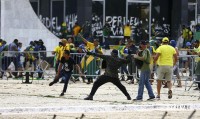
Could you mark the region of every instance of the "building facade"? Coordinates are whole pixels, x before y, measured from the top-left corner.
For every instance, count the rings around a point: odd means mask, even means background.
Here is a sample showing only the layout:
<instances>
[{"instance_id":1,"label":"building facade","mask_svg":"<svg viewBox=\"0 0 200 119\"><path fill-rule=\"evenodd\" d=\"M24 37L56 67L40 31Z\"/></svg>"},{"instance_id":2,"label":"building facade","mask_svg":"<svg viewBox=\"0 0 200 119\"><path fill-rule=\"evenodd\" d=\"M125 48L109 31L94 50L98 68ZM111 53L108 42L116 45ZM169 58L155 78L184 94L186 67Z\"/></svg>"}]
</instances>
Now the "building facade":
<instances>
[{"instance_id":1,"label":"building facade","mask_svg":"<svg viewBox=\"0 0 200 119\"><path fill-rule=\"evenodd\" d=\"M198 3L200 0L29 0L35 12L44 25L52 32L59 37L61 36L61 32L62 24L65 23L67 24L67 30L70 35L73 27L76 22L80 23L80 25L84 25L85 21L89 21L92 27L92 34L101 37L102 35L102 29L105 23L109 23L111 30L111 36L114 38L122 38L123 34L123 26L128 22L130 23L132 30L133 38L138 42L142 39L144 40L149 39L154 36L158 38L165 36L168 36L174 39L176 39L180 33L180 29L182 25L191 26L189 25L200 23L200 11L198 7Z\"/></svg>"}]
</instances>

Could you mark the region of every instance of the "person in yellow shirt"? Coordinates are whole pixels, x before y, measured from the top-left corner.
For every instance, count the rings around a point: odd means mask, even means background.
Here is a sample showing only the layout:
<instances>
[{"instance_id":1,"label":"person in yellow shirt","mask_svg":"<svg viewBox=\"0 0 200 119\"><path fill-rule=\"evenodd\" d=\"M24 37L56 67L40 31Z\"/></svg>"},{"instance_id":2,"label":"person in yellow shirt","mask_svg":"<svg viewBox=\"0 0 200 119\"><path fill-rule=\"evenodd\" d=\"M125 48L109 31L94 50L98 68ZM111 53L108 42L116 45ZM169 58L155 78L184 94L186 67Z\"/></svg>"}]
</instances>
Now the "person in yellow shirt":
<instances>
[{"instance_id":1,"label":"person in yellow shirt","mask_svg":"<svg viewBox=\"0 0 200 119\"><path fill-rule=\"evenodd\" d=\"M57 74L57 70L59 65L59 60L60 62L59 57L59 53L63 45L62 42L59 42L59 45L55 47L53 52L52 53L54 56L55 54L55 62L56 60L55 66L55 70Z\"/></svg>"},{"instance_id":2,"label":"person in yellow shirt","mask_svg":"<svg viewBox=\"0 0 200 119\"><path fill-rule=\"evenodd\" d=\"M101 59L91 56L89 56L86 61L86 65L87 75L97 75L96 72L99 68L100 60ZM98 39L94 39L93 43L92 43L88 41L84 38L83 37L80 33L78 36L82 39L82 41L86 44L89 51L94 53L103 54L103 53L102 49L99 45ZM92 83L92 78L94 77L88 77L88 85L91 81ZM83 69L83 66L82 67Z\"/></svg>"},{"instance_id":3,"label":"person in yellow shirt","mask_svg":"<svg viewBox=\"0 0 200 119\"><path fill-rule=\"evenodd\" d=\"M162 44L156 51L156 55L154 59L154 63L155 62L159 59L157 73L158 74L157 79L158 77L157 84L157 97L155 98L160 99L160 95L161 85L163 79L165 76L165 80L167 81L168 90L169 88L168 94L168 98L171 99L172 97L172 83L171 83L173 71L173 65L174 67L177 61L177 56L175 48L171 47L173 46L168 45L169 43L169 39L166 37L165 36L162 40Z\"/></svg>"},{"instance_id":4,"label":"person in yellow shirt","mask_svg":"<svg viewBox=\"0 0 200 119\"><path fill-rule=\"evenodd\" d=\"M76 22L73 28L73 35L75 44L77 47L80 43L80 39L76 36L81 32L81 28L80 25Z\"/></svg>"},{"instance_id":5,"label":"person in yellow shirt","mask_svg":"<svg viewBox=\"0 0 200 119\"><path fill-rule=\"evenodd\" d=\"M127 23L124 27L124 42L125 42L129 39L130 39L132 32L131 27L129 23Z\"/></svg>"}]
</instances>

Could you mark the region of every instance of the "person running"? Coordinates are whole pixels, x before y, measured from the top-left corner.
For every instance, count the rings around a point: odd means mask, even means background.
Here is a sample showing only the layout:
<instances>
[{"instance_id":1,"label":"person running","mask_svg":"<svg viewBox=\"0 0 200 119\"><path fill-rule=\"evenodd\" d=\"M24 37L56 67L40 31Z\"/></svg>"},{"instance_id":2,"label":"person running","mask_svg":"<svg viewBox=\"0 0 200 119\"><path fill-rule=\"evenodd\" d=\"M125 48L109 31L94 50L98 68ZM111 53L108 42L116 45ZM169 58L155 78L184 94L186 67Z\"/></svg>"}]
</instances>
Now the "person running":
<instances>
[{"instance_id":1,"label":"person running","mask_svg":"<svg viewBox=\"0 0 200 119\"><path fill-rule=\"evenodd\" d=\"M172 97L172 83L171 83L173 71L173 65L174 67L177 61L177 56L175 48L171 47L173 46L168 45L169 43L169 39L166 37L165 36L162 40L162 44L156 51L156 55L154 59L154 63L155 62L159 59L158 64L157 75L158 73L157 80L158 78L157 83L157 97L155 98L160 99L160 95L161 85L163 78L165 77L166 82L167 80L167 85L169 90L168 91L168 98L171 99Z\"/></svg>"},{"instance_id":2,"label":"person running","mask_svg":"<svg viewBox=\"0 0 200 119\"><path fill-rule=\"evenodd\" d=\"M79 65L75 63L74 58L73 60L70 56L70 54L69 50L65 50L63 54L63 58L62 56L58 69L58 71L55 78L52 82L50 82L49 86L51 86L56 83L58 82L61 77L65 79L63 79L64 81L64 85L62 93L61 92L60 96L64 96L65 91L66 92L69 80L71 76L73 68L73 65L74 67L75 65L78 70L80 75L82 75L82 73L79 66L78 66Z\"/></svg>"},{"instance_id":3,"label":"person running","mask_svg":"<svg viewBox=\"0 0 200 119\"><path fill-rule=\"evenodd\" d=\"M113 51L112 49L111 56L98 54L98 53L87 52L87 55L90 55L102 58L102 59L106 60L107 63L105 64L107 65L105 71L105 73L97 78L97 79L94 83L91 91L89 95L85 98L83 99L86 100L93 100L93 95L94 97L95 93L99 87L108 82L110 82L117 86L123 93L127 98L127 100L131 100L131 98L125 87L122 85L118 77L118 69L124 64L126 64L130 62L131 60L131 55L126 59L118 58L118 51L114 49Z\"/></svg>"}]
</instances>

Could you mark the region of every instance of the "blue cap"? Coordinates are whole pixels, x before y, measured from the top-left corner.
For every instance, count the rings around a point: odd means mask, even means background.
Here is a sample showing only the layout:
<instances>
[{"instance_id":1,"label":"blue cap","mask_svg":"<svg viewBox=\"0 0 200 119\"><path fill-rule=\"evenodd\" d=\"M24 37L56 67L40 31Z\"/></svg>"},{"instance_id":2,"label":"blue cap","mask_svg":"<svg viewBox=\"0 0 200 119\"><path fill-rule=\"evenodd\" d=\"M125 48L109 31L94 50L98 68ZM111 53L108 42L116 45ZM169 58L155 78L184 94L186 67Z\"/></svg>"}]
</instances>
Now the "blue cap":
<instances>
[{"instance_id":1,"label":"blue cap","mask_svg":"<svg viewBox=\"0 0 200 119\"><path fill-rule=\"evenodd\" d=\"M126 47L124 50L125 55L126 54L128 54L128 50L129 51Z\"/></svg>"},{"instance_id":2,"label":"blue cap","mask_svg":"<svg viewBox=\"0 0 200 119\"><path fill-rule=\"evenodd\" d=\"M175 40L172 40L171 39L170 44L172 47L176 47L176 41Z\"/></svg>"},{"instance_id":3,"label":"blue cap","mask_svg":"<svg viewBox=\"0 0 200 119\"><path fill-rule=\"evenodd\" d=\"M191 46L191 43L190 42L186 42L186 46Z\"/></svg>"}]
</instances>

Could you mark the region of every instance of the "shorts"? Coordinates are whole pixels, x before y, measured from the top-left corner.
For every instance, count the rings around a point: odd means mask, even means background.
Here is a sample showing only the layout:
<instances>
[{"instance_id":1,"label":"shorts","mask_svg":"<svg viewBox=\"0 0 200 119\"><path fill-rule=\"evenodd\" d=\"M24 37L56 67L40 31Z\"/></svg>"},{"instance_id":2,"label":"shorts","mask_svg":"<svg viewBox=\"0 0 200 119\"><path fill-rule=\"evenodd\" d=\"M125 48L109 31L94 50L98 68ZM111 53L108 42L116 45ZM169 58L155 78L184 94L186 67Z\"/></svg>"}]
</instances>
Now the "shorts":
<instances>
[{"instance_id":1,"label":"shorts","mask_svg":"<svg viewBox=\"0 0 200 119\"><path fill-rule=\"evenodd\" d=\"M157 73L158 76L157 77L158 80L163 80L165 77L165 80L170 81L172 80L173 71L173 67L171 66L158 66Z\"/></svg>"}]
</instances>

